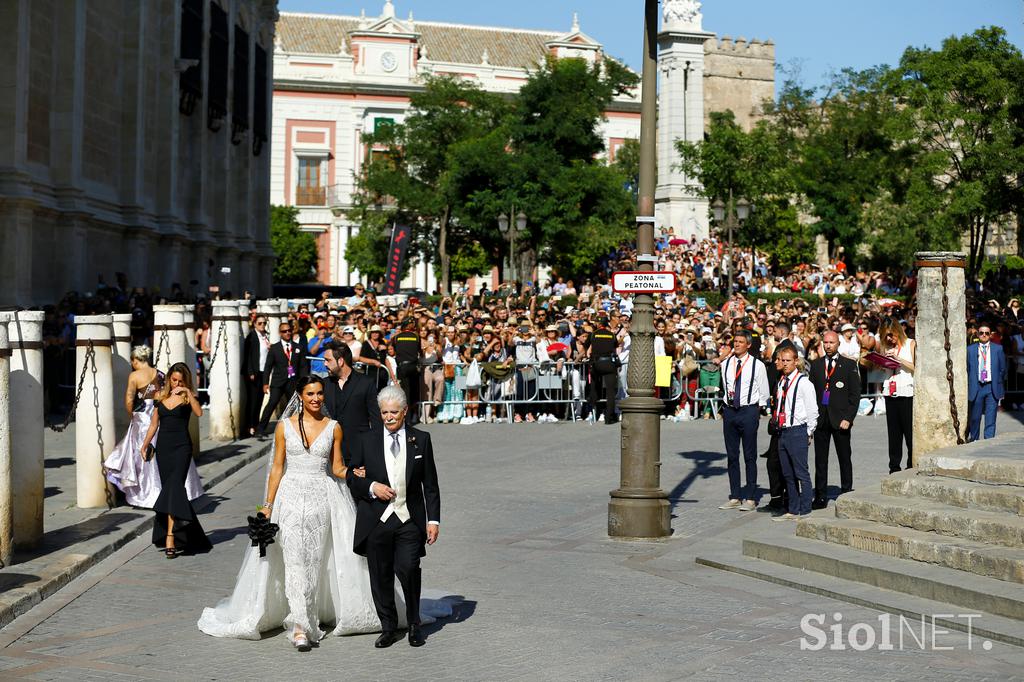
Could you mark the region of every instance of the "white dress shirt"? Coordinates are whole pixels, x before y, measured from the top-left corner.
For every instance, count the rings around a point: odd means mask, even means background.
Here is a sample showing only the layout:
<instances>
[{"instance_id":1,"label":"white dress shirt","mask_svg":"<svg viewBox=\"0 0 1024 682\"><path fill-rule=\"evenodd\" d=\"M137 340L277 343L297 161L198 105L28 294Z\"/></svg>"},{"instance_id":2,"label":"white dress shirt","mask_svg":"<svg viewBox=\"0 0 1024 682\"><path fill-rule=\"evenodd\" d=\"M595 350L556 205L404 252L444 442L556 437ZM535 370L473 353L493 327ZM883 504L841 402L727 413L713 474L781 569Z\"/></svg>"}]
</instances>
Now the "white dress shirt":
<instances>
[{"instance_id":1,"label":"white dress shirt","mask_svg":"<svg viewBox=\"0 0 1024 682\"><path fill-rule=\"evenodd\" d=\"M737 356L731 356L724 361L722 375L727 404L732 405L736 374L742 365L740 377L740 406L755 405L763 406L767 404L770 394L766 368L763 362L756 362L754 357L748 353L741 358Z\"/></svg>"},{"instance_id":2,"label":"white dress shirt","mask_svg":"<svg viewBox=\"0 0 1024 682\"><path fill-rule=\"evenodd\" d=\"M990 343L978 343L978 369L979 373L978 380L982 383L987 383L992 381L991 359L991 350Z\"/></svg>"},{"instance_id":3,"label":"white dress shirt","mask_svg":"<svg viewBox=\"0 0 1024 682\"><path fill-rule=\"evenodd\" d=\"M776 410L785 414L785 428L806 425L808 436L812 435L816 427L818 416L818 409L816 392L809 378L800 374L798 370L794 370L788 377L788 385L785 377L781 378L777 389L776 402ZM784 396L783 387L789 390Z\"/></svg>"},{"instance_id":4,"label":"white dress shirt","mask_svg":"<svg viewBox=\"0 0 1024 682\"><path fill-rule=\"evenodd\" d=\"M265 332L263 333L257 331L259 354L259 372L262 373L266 367L266 363L271 345L269 337Z\"/></svg>"}]
</instances>

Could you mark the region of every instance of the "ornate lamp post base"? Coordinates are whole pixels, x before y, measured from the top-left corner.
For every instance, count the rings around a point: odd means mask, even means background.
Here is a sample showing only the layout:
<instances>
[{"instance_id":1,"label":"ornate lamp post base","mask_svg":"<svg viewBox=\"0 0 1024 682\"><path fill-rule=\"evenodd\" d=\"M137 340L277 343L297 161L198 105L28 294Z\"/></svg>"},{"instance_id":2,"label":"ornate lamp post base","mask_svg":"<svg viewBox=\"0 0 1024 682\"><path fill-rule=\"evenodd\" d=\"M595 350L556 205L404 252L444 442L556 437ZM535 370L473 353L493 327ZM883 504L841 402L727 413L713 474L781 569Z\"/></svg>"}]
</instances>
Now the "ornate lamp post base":
<instances>
[{"instance_id":1,"label":"ornate lamp post base","mask_svg":"<svg viewBox=\"0 0 1024 682\"><path fill-rule=\"evenodd\" d=\"M659 481L660 455L660 414L665 404L659 399L651 397L629 397L621 403L621 466L622 478L620 487L612 491L608 509L608 534L612 537L640 539L645 538L663 538L671 535L670 508L667 493L659 487L644 487L644 482Z\"/></svg>"}]
</instances>

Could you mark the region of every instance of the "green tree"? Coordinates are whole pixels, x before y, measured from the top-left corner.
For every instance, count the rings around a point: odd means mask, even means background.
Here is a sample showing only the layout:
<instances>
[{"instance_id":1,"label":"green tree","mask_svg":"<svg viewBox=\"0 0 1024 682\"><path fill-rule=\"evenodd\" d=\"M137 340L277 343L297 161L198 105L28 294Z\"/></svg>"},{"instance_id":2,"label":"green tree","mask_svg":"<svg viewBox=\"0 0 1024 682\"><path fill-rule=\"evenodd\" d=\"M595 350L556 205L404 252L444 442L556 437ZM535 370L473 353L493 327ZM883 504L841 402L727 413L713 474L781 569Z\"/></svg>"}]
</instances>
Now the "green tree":
<instances>
[{"instance_id":1,"label":"green tree","mask_svg":"<svg viewBox=\"0 0 1024 682\"><path fill-rule=\"evenodd\" d=\"M980 266L989 226L1007 213L1021 210L1024 157L1021 82L1024 77L1024 60L1019 49L1009 42L1003 29L989 26L968 35L945 39L940 50L925 48L907 48L889 80L889 89L902 109L903 120L915 138L929 151L941 155L944 168L935 180L943 196L944 211L950 223L969 238L969 274L974 275Z\"/></svg>"},{"instance_id":2,"label":"green tree","mask_svg":"<svg viewBox=\"0 0 1024 682\"><path fill-rule=\"evenodd\" d=\"M272 276L275 283L295 283L315 280L317 258L317 248L315 235L307 232L302 232L297 218L299 209L291 206L280 206L272 205L270 216L270 231L271 245L277 257Z\"/></svg>"},{"instance_id":3,"label":"green tree","mask_svg":"<svg viewBox=\"0 0 1024 682\"><path fill-rule=\"evenodd\" d=\"M507 109L505 100L457 78L445 76L428 78L423 91L412 96L410 112L403 123L384 126L364 136L364 141L379 153L373 153L358 182L354 214L365 215L368 209L385 204L393 204L391 219L413 227L417 248L426 259L439 263L441 291L449 292L451 233L462 197L452 181L452 156L462 142L483 136L500 126Z\"/></svg>"},{"instance_id":4,"label":"green tree","mask_svg":"<svg viewBox=\"0 0 1024 682\"><path fill-rule=\"evenodd\" d=\"M346 243L345 256L350 266L360 272L368 283L382 280L386 271L392 228L388 221L391 216L386 212L366 210L363 214L359 229ZM408 258L405 266L408 268Z\"/></svg>"}]
</instances>

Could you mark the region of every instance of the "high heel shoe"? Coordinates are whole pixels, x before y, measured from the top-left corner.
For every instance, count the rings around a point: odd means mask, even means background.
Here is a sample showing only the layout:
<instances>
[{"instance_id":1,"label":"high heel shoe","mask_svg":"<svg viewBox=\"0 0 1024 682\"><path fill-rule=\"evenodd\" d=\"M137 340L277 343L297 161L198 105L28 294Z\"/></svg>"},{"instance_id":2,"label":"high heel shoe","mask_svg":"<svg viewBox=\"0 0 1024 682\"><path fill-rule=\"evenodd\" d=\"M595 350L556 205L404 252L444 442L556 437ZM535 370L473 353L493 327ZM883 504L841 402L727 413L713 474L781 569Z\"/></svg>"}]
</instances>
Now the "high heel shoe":
<instances>
[{"instance_id":1,"label":"high heel shoe","mask_svg":"<svg viewBox=\"0 0 1024 682\"><path fill-rule=\"evenodd\" d=\"M307 652L311 650L311 645L306 635L304 634L296 634L293 639L293 643L296 649L300 652Z\"/></svg>"},{"instance_id":2,"label":"high heel shoe","mask_svg":"<svg viewBox=\"0 0 1024 682\"><path fill-rule=\"evenodd\" d=\"M173 546L169 547L165 547L164 552L166 559L173 559L183 552L182 551ZM169 534L165 537L173 539L173 534Z\"/></svg>"}]
</instances>

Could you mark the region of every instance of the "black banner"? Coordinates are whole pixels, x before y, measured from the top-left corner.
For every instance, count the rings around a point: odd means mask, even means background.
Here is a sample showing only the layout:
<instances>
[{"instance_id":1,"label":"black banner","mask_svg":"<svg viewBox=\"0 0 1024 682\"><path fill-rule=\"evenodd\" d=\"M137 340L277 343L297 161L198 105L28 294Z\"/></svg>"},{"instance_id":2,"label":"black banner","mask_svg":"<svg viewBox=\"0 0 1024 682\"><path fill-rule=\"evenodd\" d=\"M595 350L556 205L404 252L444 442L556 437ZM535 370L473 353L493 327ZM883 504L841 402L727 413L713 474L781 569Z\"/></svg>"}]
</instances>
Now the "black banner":
<instances>
[{"instance_id":1,"label":"black banner","mask_svg":"<svg viewBox=\"0 0 1024 682\"><path fill-rule=\"evenodd\" d=\"M396 294L400 286L406 253L411 235L411 229L406 226L395 224L388 253L388 261L385 279L385 295Z\"/></svg>"}]
</instances>

